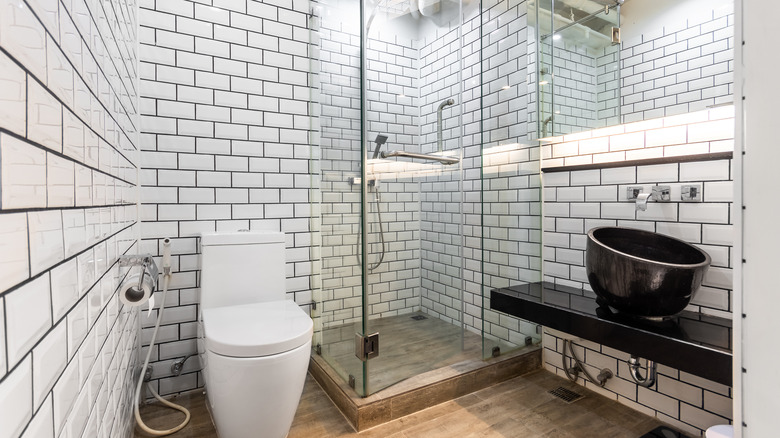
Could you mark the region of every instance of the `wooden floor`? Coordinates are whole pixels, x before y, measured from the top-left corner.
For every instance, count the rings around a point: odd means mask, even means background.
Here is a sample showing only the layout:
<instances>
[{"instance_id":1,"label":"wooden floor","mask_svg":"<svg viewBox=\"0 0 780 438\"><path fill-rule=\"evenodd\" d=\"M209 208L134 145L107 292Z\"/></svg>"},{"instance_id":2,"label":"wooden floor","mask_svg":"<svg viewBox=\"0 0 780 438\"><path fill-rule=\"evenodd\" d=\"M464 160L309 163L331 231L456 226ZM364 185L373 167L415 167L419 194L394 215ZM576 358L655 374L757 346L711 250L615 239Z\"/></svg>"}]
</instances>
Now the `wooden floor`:
<instances>
[{"instance_id":1,"label":"wooden floor","mask_svg":"<svg viewBox=\"0 0 780 438\"><path fill-rule=\"evenodd\" d=\"M311 376L307 376L304 391L288 438L326 438L349 437L402 438L502 437L543 438L561 437L580 438L636 438L662 424L656 419L646 416L543 370L530 373L365 431L359 434L355 433L332 402ZM192 410L192 420L187 427L171 437L216 437L209 414L206 409L202 392L196 391L175 400ZM142 407L141 414L151 427L169 427L182 419L184 415L156 405ZM560 386L573 390L586 396L570 405L547 392ZM148 437L137 430L134 437Z\"/></svg>"},{"instance_id":2,"label":"wooden floor","mask_svg":"<svg viewBox=\"0 0 780 438\"><path fill-rule=\"evenodd\" d=\"M370 361L370 393L374 393L410 377L415 376L469 359L482 357L482 340L480 336L434 317L428 317L422 312L414 313L371 320L369 327L371 333L380 332L380 355ZM322 355L333 369L339 373L345 381L350 374L355 377L357 390L362 389L362 362L355 357L355 334L361 329L357 324L350 324L323 330ZM422 316L427 319L415 320L415 316Z\"/></svg>"}]
</instances>

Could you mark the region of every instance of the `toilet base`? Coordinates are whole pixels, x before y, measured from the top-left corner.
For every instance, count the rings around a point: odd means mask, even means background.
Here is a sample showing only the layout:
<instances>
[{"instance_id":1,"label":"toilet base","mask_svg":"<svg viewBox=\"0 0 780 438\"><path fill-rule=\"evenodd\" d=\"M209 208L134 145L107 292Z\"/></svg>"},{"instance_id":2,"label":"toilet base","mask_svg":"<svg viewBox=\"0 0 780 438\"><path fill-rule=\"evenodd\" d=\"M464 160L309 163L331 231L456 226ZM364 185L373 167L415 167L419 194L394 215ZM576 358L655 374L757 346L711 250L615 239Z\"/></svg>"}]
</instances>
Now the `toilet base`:
<instances>
[{"instance_id":1,"label":"toilet base","mask_svg":"<svg viewBox=\"0 0 780 438\"><path fill-rule=\"evenodd\" d=\"M281 354L252 358L243 358L222 356L207 350L202 357L204 366L203 371L209 407L220 438L241 438L249 436L257 436L261 430L263 438L282 438L287 436L300 400L306 375L311 346L310 340L306 344Z\"/></svg>"}]
</instances>

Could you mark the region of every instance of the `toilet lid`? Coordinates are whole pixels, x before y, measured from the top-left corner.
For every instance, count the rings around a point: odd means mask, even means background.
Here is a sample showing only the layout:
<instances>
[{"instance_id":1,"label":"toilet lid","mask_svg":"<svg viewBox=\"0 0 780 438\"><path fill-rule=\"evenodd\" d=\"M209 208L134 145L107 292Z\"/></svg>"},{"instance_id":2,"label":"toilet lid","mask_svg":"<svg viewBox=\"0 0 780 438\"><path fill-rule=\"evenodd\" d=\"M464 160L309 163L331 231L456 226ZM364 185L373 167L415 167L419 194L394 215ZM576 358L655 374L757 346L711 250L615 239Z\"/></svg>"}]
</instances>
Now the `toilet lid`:
<instances>
[{"instance_id":1,"label":"toilet lid","mask_svg":"<svg viewBox=\"0 0 780 438\"><path fill-rule=\"evenodd\" d=\"M274 301L204 309L202 315L206 348L217 354L234 357L256 357L272 355L295 349L310 340L313 332L313 321L293 300Z\"/></svg>"}]
</instances>

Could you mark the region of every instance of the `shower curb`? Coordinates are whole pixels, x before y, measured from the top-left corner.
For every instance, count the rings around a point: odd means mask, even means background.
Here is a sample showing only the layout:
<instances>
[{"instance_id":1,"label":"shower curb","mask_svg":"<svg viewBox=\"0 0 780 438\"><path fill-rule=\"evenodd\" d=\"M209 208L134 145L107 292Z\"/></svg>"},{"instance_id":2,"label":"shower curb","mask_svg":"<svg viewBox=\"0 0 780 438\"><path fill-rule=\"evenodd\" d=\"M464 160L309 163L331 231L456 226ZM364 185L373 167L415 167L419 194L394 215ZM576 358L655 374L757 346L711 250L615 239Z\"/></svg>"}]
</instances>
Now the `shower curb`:
<instances>
[{"instance_id":1,"label":"shower curb","mask_svg":"<svg viewBox=\"0 0 780 438\"><path fill-rule=\"evenodd\" d=\"M542 368L541 347L531 346L494 358L486 360L477 359L462 362L425 373L411 378L364 398L357 395L330 366L320 355L312 354L309 366L309 372L323 389L355 430L359 432L474 392L507 380Z\"/></svg>"}]
</instances>

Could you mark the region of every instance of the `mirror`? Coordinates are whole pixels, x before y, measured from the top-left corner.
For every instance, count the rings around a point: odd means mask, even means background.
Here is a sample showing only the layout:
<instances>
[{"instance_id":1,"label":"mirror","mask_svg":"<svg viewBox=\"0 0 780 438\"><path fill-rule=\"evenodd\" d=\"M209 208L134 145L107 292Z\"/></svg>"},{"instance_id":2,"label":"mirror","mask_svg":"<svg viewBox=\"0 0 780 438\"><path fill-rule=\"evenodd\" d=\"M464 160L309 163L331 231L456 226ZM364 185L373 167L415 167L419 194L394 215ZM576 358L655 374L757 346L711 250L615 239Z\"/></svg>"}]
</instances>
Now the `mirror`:
<instances>
[{"instance_id":1,"label":"mirror","mask_svg":"<svg viewBox=\"0 0 780 438\"><path fill-rule=\"evenodd\" d=\"M532 113L530 138L540 138L568 134L597 128L691 112L732 103L733 85L733 0L531 0L528 7L529 75Z\"/></svg>"}]
</instances>

